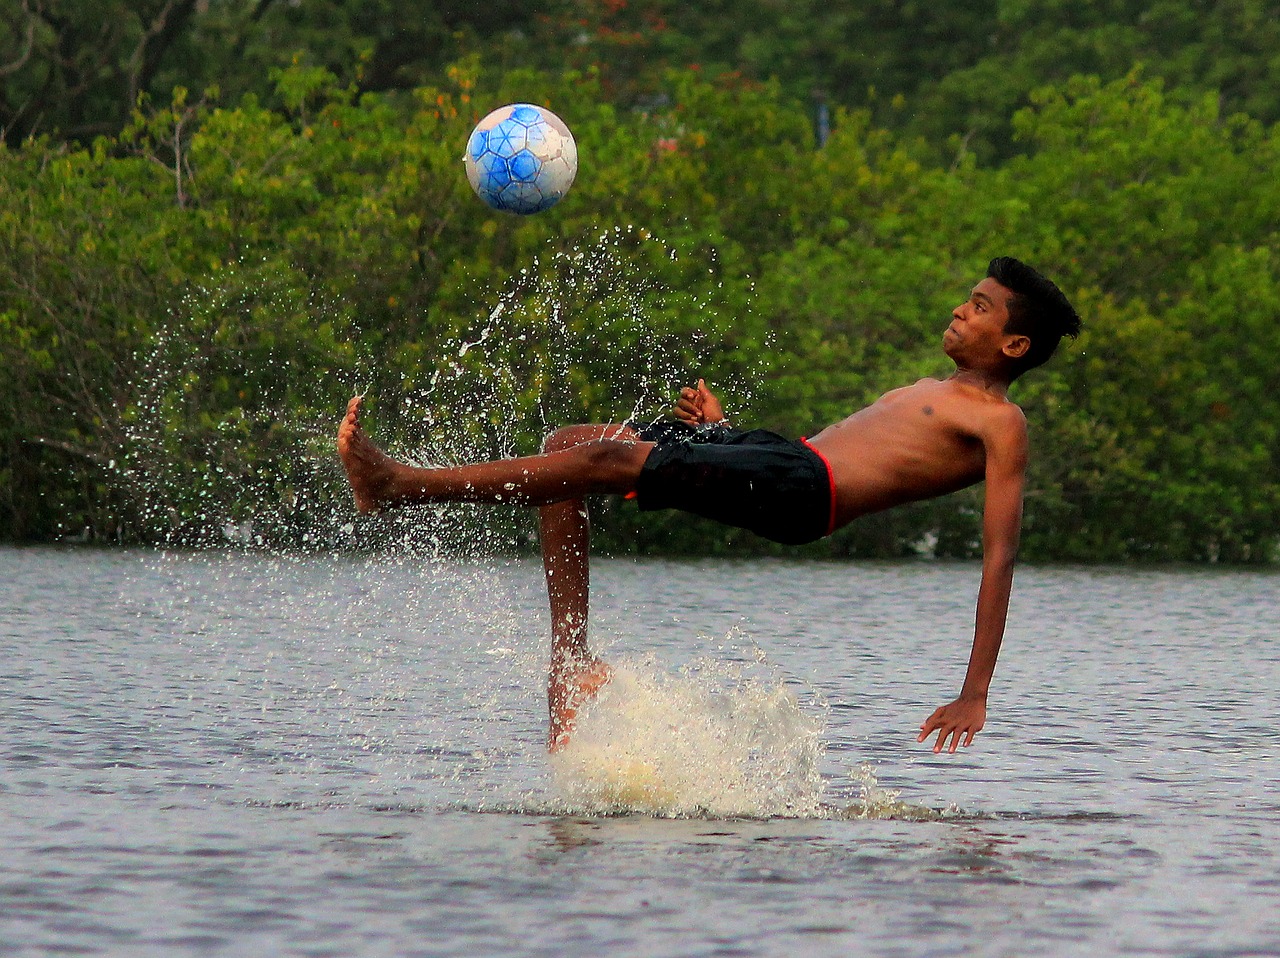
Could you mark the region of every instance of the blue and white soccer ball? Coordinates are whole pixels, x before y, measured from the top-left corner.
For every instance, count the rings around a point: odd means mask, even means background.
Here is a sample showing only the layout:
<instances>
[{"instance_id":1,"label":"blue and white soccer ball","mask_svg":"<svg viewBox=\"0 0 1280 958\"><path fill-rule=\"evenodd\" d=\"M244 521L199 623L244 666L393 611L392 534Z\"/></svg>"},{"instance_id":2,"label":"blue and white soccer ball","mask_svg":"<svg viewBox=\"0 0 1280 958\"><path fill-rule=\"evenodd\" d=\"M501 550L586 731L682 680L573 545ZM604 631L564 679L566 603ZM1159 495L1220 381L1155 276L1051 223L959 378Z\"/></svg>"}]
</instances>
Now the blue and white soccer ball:
<instances>
[{"instance_id":1,"label":"blue and white soccer ball","mask_svg":"<svg viewBox=\"0 0 1280 958\"><path fill-rule=\"evenodd\" d=\"M550 110L532 104L513 104L496 109L479 122L469 138L464 159L468 178L473 189L489 206L497 210L523 215L541 212L555 205L569 189L577 172L577 146L568 126Z\"/></svg>"}]
</instances>

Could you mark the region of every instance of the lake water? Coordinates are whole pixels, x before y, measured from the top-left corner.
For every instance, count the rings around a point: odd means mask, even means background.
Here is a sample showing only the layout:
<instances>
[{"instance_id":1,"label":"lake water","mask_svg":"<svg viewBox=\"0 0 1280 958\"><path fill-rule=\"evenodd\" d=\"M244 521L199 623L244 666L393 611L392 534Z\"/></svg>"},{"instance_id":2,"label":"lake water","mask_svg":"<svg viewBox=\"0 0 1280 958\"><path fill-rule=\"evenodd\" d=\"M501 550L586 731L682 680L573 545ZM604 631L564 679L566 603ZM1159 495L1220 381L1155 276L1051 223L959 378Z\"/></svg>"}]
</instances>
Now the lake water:
<instances>
[{"instance_id":1,"label":"lake water","mask_svg":"<svg viewBox=\"0 0 1280 958\"><path fill-rule=\"evenodd\" d=\"M957 692L969 651L977 565L601 560L593 570L596 645L619 667L618 680L583 717L578 741L554 766L543 749L546 615L538 565L524 560L464 563L435 558L310 557L3 548L0 572L0 954L324 956L1280 955L1280 574L1249 571L1021 568L985 731L961 754L937 756L914 740L920 721Z\"/></svg>"}]
</instances>

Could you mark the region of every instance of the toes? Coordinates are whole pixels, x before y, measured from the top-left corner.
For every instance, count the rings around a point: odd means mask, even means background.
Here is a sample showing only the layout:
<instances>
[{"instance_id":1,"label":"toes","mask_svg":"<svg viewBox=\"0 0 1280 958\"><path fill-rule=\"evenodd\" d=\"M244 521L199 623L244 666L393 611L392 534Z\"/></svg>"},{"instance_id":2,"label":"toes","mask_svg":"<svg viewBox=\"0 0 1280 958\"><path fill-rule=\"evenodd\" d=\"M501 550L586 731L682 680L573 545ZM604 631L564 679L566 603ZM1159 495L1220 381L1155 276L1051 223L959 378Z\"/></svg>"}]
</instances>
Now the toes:
<instances>
[{"instance_id":1,"label":"toes","mask_svg":"<svg viewBox=\"0 0 1280 958\"><path fill-rule=\"evenodd\" d=\"M340 431L349 436L353 436L358 432L360 427L359 420L359 414L363 398L362 396L355 396L349 401Z\"/></svg>"}]
</instances>

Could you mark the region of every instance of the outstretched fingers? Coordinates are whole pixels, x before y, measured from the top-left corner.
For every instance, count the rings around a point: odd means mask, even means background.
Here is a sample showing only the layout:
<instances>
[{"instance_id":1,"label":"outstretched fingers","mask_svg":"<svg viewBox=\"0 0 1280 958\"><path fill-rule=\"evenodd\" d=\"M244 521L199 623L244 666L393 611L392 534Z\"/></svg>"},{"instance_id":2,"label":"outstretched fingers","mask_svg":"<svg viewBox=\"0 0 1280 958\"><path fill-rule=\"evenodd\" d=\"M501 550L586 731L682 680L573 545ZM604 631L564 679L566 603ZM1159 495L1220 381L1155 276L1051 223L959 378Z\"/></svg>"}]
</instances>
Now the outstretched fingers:
<instances>
[{"instance_id":1,"label":"outstretched fingers","mask_svg":"<svg viewBox=\"0 0 1280 958\"><path fill-rule=\"evenodd\" d=\"M936 731L937 738L933 746L934 753L941 753L944 749L954 754L960 746L968 747L985 723L985 704L961 699L935 710L922 725L917 741L923 742Z\"/></svg>"}]
</instances>

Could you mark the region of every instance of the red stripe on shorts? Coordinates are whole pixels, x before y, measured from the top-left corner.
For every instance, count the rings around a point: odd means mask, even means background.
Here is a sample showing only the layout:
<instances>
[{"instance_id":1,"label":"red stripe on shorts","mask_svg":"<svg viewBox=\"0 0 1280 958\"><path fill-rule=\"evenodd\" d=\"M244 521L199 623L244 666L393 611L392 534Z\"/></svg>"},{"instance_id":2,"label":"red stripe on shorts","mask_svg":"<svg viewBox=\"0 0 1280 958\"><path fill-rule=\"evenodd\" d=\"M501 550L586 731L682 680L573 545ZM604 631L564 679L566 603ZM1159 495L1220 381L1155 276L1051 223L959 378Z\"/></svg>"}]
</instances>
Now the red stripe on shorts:
<instances>
[{"instance_id":1,"label":"red stripe on shorts","mask_svg":"<svg viewBox=\"0 0 1280 958\"><path fill-rule=\"evenodd\" d=\"M806 437L801 437L800 441L818 456L826 468L829 488L829 517L826 535L830 535L836 530L836 515L837 495L834 475L830 463L824 454L811 444Z\"/></svg>"}]
</instances>

